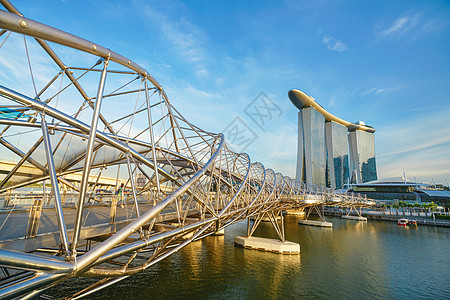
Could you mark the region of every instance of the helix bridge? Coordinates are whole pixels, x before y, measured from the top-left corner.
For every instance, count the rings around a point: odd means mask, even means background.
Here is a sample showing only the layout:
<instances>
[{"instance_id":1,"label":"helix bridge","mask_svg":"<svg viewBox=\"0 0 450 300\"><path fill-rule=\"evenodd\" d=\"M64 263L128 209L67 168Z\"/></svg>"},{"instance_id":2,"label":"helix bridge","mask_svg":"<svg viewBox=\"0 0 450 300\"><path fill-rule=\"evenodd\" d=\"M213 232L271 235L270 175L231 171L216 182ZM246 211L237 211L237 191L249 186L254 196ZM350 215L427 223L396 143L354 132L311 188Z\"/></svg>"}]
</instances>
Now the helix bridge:
<instances>
[{"instance_id":1,"label":"helix bridge","mask_svg":"<svg viewBox=\"0 0 450 300\"><path fill-rule=\"evenodd\" d=\"M27 18L9 1L1 0L0 19L0 207L0 299L39 297L48 289L77 276L95 278L95 283L83 288L70 298L79 298L147 269L192 242L221 231L228 226L251 217L253 221L246 235L251 236L262 219L267 218L271 221L281 241L285 241L282 210L303 209L324 205L359 208L371 205L370 201L354 195L339 194L332 190L299 182L251 160L248 154L232 152L223 134L209 132L190 123L171 103L162 86L145 68L129 59L98 44Z\"/></svg>"}]
</instances>

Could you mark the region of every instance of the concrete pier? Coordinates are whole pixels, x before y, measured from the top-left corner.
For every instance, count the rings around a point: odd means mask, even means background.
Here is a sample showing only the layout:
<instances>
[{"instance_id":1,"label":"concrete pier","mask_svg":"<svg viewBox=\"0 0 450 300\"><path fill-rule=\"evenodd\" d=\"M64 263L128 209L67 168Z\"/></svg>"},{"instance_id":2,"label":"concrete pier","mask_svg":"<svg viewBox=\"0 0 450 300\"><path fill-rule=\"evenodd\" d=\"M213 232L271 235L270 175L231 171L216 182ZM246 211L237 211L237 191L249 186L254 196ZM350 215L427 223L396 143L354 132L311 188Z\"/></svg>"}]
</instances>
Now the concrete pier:
<instances>
[{"instance_id":1,"label":"concrete pier","mask_svg":"<svg viewBox=\"0 0 450 300\"><path fill-rule=\"evenodd\" d=\"M356 216L346 215L342 215L341 218L353 220L360 221L367 221L367 218L365 217Z\"/></svg>"},{"instance_id":2,"label":"concrete pier","mask_svg":"<svg viewBox=\"0 0 450 300\"><path fill-rule=\"evenodd\" d=\"M283 254L300 254L300 245L296 243L288 241L282 242L277 239L272 239L257 237L249 237L235 236L235 244L246 248L272 252Z\"/></svg>"},{"instance_id":3,"label":"concrete pier","mask_svg":"<svg viewBox=\"0 0 450 300\"><path fill-rule=\"evenodd\" d=\"M330 222L323 221L307 220L300 220L299 219L298 224L304 225L315 226L322 227L326 227L330 228L334 225Z\"/></svg>"}]
</instances>

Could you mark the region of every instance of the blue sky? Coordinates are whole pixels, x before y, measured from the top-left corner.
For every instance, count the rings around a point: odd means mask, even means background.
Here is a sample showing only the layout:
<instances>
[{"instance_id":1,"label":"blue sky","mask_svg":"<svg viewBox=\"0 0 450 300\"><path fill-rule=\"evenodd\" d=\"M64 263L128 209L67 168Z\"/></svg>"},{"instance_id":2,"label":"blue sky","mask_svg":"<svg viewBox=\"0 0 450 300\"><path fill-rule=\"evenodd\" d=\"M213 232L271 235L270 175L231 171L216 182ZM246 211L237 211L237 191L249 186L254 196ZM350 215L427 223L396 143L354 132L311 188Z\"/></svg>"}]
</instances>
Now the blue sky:
<instances>
[{"instance_id":1,"label":"blue sky","mask_svg":"<svg viewBox=\"0 0 450 300\"><path fill-rule=\"evenodd\" d=\"M88 39L130 58L145 67L163 86L172 102L187 119L206 130L216 132L222 131L237 118L253 130L256 138L244 149L254 160L289 176L295 176L297 119L297 111L287 98L288 89L297 88L312 96L328 111L348 121L363 120L377 130L375 134L378 174L379 178L400 176L404 167L409 179L446 183L450 176L450 1L310 1L14 1L15 5L25 16ZM279 109L261 128L244 111L262 91Z\"/></svg>"}]
</instances>

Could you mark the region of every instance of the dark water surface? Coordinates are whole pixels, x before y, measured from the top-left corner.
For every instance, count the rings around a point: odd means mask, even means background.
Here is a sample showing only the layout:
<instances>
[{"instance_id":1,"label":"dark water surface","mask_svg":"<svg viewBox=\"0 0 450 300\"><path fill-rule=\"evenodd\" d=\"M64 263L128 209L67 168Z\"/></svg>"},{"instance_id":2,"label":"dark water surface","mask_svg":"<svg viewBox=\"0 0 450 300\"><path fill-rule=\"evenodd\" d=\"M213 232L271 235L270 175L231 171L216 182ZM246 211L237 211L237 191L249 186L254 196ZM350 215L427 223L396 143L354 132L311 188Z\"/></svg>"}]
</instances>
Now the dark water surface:
<instances>
[{"instance_id":1,"label":"dark water surface","mask_svg":"<svg viewBox=\"0 0 450 300\"><path fill-rule=\"evenodd\" d=\"M152 267L146 272L133 276L89 296L84 299L350 299L450 299L450 229L429 226L401 227L392 222L373 221L359 222L331 217L327 219L333 223L334 229L298 225L296 217L287 216L286 221L287 240L299 243L301 247L301 255L283 255L234 247L234 235L244 235L246 231L246 223L242 222L225 229L225 236L217 237L212 236L191 244L169 258ZM254 236L269 237L277 237L270 223L261 223ZM60 292L73 289L70 282L58 288Z\"/></svg>"}]
</instances>

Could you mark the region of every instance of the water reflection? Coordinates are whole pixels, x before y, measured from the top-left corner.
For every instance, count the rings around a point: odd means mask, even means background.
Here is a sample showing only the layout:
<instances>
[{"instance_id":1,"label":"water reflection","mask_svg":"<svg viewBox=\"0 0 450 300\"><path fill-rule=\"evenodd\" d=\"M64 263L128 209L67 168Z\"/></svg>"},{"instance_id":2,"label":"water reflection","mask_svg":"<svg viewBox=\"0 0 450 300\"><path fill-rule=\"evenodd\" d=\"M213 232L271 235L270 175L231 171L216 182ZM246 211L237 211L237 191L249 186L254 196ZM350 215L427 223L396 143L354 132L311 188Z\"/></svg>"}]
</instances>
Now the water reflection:
<instances>
[{"instance_id":1,"label":"water reflection","mask_svg":"<svg viewBox=\"0 0 450 300\"><path fill-rule=\"evenodd\" d=\"M211 236L191 244L167 259L157 264L144 273L134 276L87 298L92 299L253 299L259 298L268 299L387 299L403 299L416 298L450 299L448 288L450 259L448 255L450 248L450 229L444 228L419 226L403 228L394 223L377 221L359 222L337 218L329 218L333 223L333 229L297 225L296 217L286 217L286 234L288 240L299 243L301 247L301 255L282 255L266 252L245 249L234 246L234 236L246 234L246 223L242 222L225 229L225 236ZM256 231L255 236L276 238L276 233L269 223L262 223Z\"/></svg>"}]
</instances>

